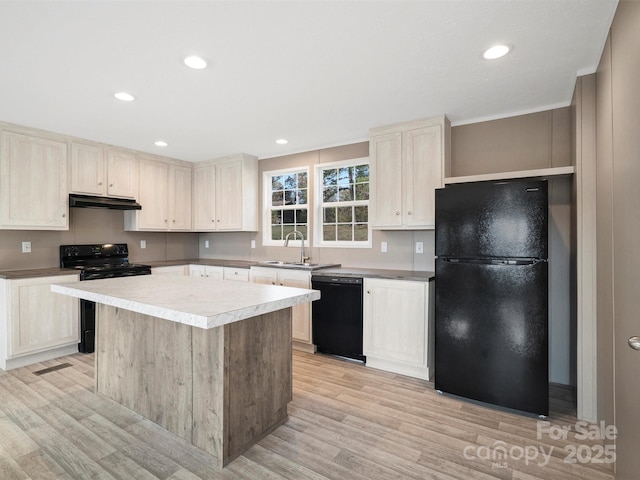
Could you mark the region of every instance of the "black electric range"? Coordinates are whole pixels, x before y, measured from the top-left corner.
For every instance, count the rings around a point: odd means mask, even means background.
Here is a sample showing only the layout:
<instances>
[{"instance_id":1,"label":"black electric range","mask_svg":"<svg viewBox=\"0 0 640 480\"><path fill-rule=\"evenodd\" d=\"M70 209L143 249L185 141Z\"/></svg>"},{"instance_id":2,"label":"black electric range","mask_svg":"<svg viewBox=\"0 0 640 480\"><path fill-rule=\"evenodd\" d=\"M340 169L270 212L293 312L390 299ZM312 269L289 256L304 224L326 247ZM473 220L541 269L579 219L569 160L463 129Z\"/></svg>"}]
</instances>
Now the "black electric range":
<instances>
[{"instance_id":1,"label":"black electric range","mask_svg":"<svg viewBox=\"0 0 640 480\"><path fill-rule=\"evenodd\" d=\"M128 256L128 244L85 244L83 245L60 245L60 267L65 268L72 268L80 270L80 281L151 274L151 266L129 263ZM79 344L79 352L90 353L95 350L95 303L85 300L80 301L80 320L81 340Z\"/></svg>"}]
</instances>

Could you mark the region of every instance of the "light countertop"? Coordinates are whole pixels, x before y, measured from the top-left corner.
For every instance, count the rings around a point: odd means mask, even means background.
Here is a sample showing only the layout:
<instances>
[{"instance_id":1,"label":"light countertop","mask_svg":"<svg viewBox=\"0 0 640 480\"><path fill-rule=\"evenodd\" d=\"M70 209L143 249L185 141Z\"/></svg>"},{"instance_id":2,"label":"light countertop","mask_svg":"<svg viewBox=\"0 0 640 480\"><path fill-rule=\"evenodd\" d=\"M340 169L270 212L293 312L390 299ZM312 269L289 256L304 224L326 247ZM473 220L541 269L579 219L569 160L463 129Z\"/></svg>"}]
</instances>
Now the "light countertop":
<instances>
[{"instance_id":1,"label":"light countertop","mask_svg":"<svg viewBox=\"0 0 640 480\"><path fill-rule=\"evenodd\" d=\"M55 292L160 318L201 328L213 328L248 318L319 299L321 294L317 291L288 287L239 282L221 281L187 276L146 275L129 277L94 280L87 282L76 282L52 285L51 289Z\"/></svg>"}]
</instances>

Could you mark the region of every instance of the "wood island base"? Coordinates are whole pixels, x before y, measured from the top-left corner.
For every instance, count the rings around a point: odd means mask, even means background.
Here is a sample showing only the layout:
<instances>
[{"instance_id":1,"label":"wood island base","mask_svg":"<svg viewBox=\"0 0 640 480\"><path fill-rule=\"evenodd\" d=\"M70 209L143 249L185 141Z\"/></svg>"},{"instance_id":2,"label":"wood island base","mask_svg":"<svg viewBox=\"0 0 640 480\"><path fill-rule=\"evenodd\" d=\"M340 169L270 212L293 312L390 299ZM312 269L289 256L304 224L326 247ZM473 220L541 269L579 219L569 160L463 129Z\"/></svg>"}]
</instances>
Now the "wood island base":
<instances>
[{"instance_id":1,"label":"wood island base","mask_svg":"<svg viewBox=\"0 0 640 480\"><path fill-rule=\"evenodd\" d=\"M203 329L103 304L97 304L95 388L97 392L125 406L216 457L219 466L223 467L287 420L287 404L292 398L291 307L209 329Z\"/></svg>"}]
</instances>

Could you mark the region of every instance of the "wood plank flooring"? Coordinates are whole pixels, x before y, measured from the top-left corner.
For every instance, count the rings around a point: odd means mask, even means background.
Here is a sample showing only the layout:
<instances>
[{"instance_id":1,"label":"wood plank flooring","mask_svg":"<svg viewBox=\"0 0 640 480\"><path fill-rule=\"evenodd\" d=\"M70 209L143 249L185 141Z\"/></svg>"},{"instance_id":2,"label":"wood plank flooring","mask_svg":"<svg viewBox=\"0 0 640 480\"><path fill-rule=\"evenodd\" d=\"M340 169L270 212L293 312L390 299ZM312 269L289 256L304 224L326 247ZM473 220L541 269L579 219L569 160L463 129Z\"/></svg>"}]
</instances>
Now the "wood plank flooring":
<instances>
[{"instance_id":1,"label":"wood plank flooring","mask_svg":"<svg viewBox=\"0 0 640 480\"><path fill-rule=\"evenodd\" d=\"M0 371L0 479L159 479L182 480L205 479L336 479L361 480L392 479L567 480L572 479L609 480L613 478L611 465L594 463L602 440L579 441L571 405L563 389L553 389L550 420L557 434L562 427L569 429L566 440L556 440L547 432L537 435L537 419L500 411L438 394L429 382L383 372L331 357L293 352L294 399L289 405L289 421L223 469L215 467L215 459L144 418L108 400L93 393L93 355L77 354L7 372ZM73 366L36 376L33 372L66 362ZM579 462L571 463L566 460L572 449L580 450ZM542 450L550 456L542 459Z\"/></svg>"}]
</instances>

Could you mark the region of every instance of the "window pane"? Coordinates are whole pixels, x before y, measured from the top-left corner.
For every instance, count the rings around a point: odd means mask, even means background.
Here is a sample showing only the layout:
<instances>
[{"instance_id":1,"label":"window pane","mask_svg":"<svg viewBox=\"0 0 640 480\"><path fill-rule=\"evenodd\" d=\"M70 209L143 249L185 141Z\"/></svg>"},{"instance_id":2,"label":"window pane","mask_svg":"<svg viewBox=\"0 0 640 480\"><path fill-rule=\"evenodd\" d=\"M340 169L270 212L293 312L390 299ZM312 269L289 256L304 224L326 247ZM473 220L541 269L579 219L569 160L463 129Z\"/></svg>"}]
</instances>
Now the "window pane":
<instances>
[{"instance_id":1,"label":"window pane","mask_svg":"<svg viewBox=\"0 0 640 480\"><path fill-rule=\"evenodd\" d=\"M276 206L279 205L283 205L284 203L283 198L283 193L282 191L272 192L272 205Z\"/></svg>"},{"instance_id":2,"label":"window pane","mask_svg":"<svg viewBox=\"0 0 640 480\"><path fill-rule=\"evenodd\" d=\"M300 172L299 171L297 181L298 179L298 188L307 188L308 177L307 172Z\"/></svg>"},{"instance_id":3,"label":"window pane","mask_svg":"<svg viewBox=\"0 0 640 480\"><path fill-rule=\"evenodd\" d=\"M365 183L361 184L356 184L355 187L355 200L369 200L369 183Z\"/></svg>"},{"instance_id":4,"label":"window pane","mask_svg":"<svg viewBox=\"0 0 640 480\"><path fill-rule=\"evenodd\" d=\"M354 208L355 212L355 222L364 223L368 222L368 207L366 206L358 206Z\"/></svg>"},{"instance_id":5,"label":"window pane","mask_svg":"<svg viewBox=\"0 0 640 480\"><path fill-rule=\"evenodd\" d=\"M274 225L273 227L272 225L272 232L271 239L274 240L281 240L283 239L282 232L282 227L278 225Z\"/></svg>"},{"instance_id":6,"label":"window pane","mask_svg":"<svg viewBox=\"0 0 640 480\"><path fill-rule=\"evenodd\" d=\"M302 190L298 190L297 204L300 205L306 205L307 203L307 189L300 189Z\"/></svg>"},{"instance_id":7,"label":"window pane","mask_svg":"<svg viewBox=\"0 0 640 480\"><path fill-rule=\"evenodd\" d=\"M296 229L302 233L306 241L307 240L308 240L307 230L307 226L305 225L298 225Z\"/></svg>"},{"instance_id":8,"label":"window pane","mask_svg":"<svg viewBox=\"0 0 640 480\"><path fill-rule=\"evenodd\" d=\"M339 223L343 223L352 222L352 207L338 207L337 209L338 217L338 221Z\"/></svg>"},{"instance_id":9,"label":"window pane","mask_svg":"<svg viewBox=\"0 0 640 480\"><path fill-rule=\"evenodd\" d=\"M323 240L328 241L335 241L336 239L336 226L334 225L323 225Z\"/></svg>"},{"instance_id":10,"label":"window pane","mask_svg":"<svg viewBox=\"0 0 640 480\"><path fill-rule=\"evenodd\" d=\"M285 205L292 205L296 204L296 191L294 190L287 190L284 192L285 198Z\"/></svg>"},{"instance_id":11,"label":"window pane","mask_svg":"<svg viewBox=\"0 0 640 480\"><path fill-rule=\"evenodd\" d=\"M282 222L282 211L280 210L272 210L271 215L271 223L274 225L281 224Z\"/></svg>"},{"instance_id":12,"label":"window pane","mask_svg":"<svg viewBox=\"0 0 640 480\"><path fill-rule=\"evenodd\" d=\"M296 173L292 173L284 176L284 181L285 189L292 190L297 188L297 175Z\"/></svg>"},{"instance_id":13,"label":"window pane","mask_svg":"<svg viewBox=\"0 0 640 480\"><path fill-rule=\"evenodd\" d=\"M323 197L324 202L333 202L337 201L337 187L335 186L332 186L324 188Z\"/></svg>"},{"instance_id":14,"label":"window pane","mask_svg":"<svg viewBox=\"0 0 640 480\"><path fill-rule=\"evenodd\" d=\"M360 165L355 167L355 179L356 183L370 182L369 181L369 165Z\"/></svg>"},{"instance_id":15,"label":"window pane","mask_svg":"<svg viewBox=\"0 0 640 480\"><path fill-rule=\"evenodd\" d=\"M354 240L357 241L367 241L368 239L368 226L365 224L355 224L354 227Z\"/></svg>"},{"instance_id":16,"label":"window pane","mask_svg":"<svg viewBox=\"0 0 640 480\"><path fill-rule=\"evenodd\" d=\"M340 241L351 241L353 240L352 231L352 225L350 224L344 225L338 224L337 227L337 240Z\"/></svg>"},{"instance_id":17,"label":"window pane","mask_svg":"<svg viewBox=\"0 0 640 480\"><path fill-rule=\"evenodd\" d=\"M306 224L307 222L307 210L305 209L300 209L295 211L296 213L296 223L299 224Z\"/></svg>"},{"instance_id":18,"label":"window pane","mask_svg":"<svg viewBox=\"0 0 640 480\"><path fill-rule=\"evenodd\" d=\"M337 176L338 174L337 169L326 169L328 170L323 170L323 186L332 186L337 185Z\"/></svg>"},{"instance_id":19,"label":"window pane","mask_svg":"<svg viewBox=\"0 0 640 480\"><path fill-rule=\"evenodd\" d=\"M272 176L272 191L281 190L285 189L284 188L284 181L283 176Z\"/></svg>"},{"instance_id":20,"label":"window pane","mask_svg":"<svg viewBox=\"0 0 640 480\"><path fill-rule=\"evenodd\" d=\"M339 169L338 178L338 185L344 186L348 185L353 182L353 167L344 167Z\"/></svg>"},{"instance_id":21,"label":"window pane","mask_svg":"<svg viewBox=\"0 0 640 480\"><path fill-rule=\"evenodd\" d=\"M283 225L282 230L282 237L280 238L284 239L288 233L290 233L294 231L295 229L294 225Z\"/></svg>"},{"instance_id":22,"label":"window pane","mask_svg":"<svg viewBox=\"0 0 640 480\"><path fill-rule=\"evenodd\" d=\"M353 186L351 185L352 186L343 187L339 187L339 201L352 201L353 199Z\"/></svg>"},{"instance_id":23,"label":"window pane","mask_svg":"<svg viewBox=\"0 0 640 480\"><path fill-rule=\"evenodd\" d=\"M283 223L286 224L294 224L295 222L295 212L292 210L285 210L282 212L283 218Z\"/></svg>"},{"instance_id":24,"label":"window pane","mask_svg":"<svg viewBox=\"0 0 640 480\"><path fill-rule=\"evenodd\" d=\"M331 207L329 208L324 208L324 220L323 218L324 223L336 223L336 208Z\"/></svg>"}]
</instances>

